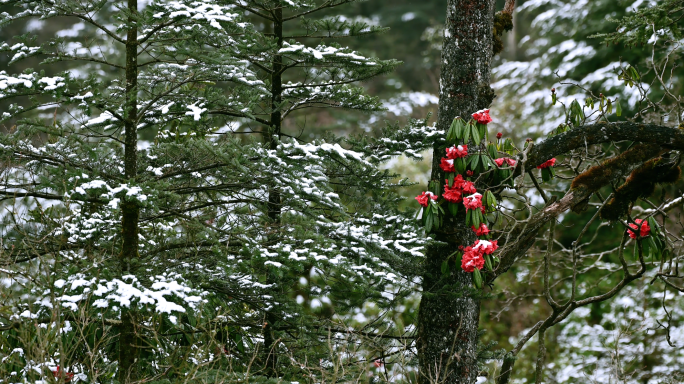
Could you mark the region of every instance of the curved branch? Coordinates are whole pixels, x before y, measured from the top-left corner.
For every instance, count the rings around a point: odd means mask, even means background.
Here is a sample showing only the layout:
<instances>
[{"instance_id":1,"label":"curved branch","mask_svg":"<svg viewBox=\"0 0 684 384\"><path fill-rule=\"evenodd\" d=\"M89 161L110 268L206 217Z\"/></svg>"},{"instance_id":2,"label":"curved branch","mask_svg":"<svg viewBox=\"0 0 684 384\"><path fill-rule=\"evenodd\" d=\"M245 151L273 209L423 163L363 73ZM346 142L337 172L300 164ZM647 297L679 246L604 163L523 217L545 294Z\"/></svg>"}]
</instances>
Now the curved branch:
<instances>
[{"instance_id":1,"label":"curved branch","mask_svg":"<svg viewBox=\"0 0 684 384\"><path fill-rule=\"evenodd\" d=\"M635 146L622 154L596 167L591 185L580 183L573 183L573 187L566 194L563 198L549 205L526 221L524 226L511 234L514 240L506 242L499 255L501 262L494 272L487 279L488 284L507 271L514 263L520 257L534 244L534 240L537 234L549 221L553 220L561 214L586 200L599 188L613 181L626 176L638 165L662 153L662 147L669 146L679 141L684 149L684 135L672 128L658 127L675 132L660 144L643 144ZM550 139L531 150L527 160L532 164L539 164L550 157L562 154L584 145L584 138L597 140L594 136L583 135L584 130L580 132L568 132L576 135L568 140L566 134L566 141L559 140L555 137ZM602 130L601 140L607 140L608 135ZM628 131L635 136L641 135L639 130ZM665 135L654 133L648 137L661 137ZM574 142L576 146L568 145L568 142Z\"/></svg>"},{"instance_id":2,"label":"curved branch","mask_svg":"<svg viewBox=\"0 0 684 384\"><path fill-rule=\"evenodd\" d=\"M684 131L663 125L624 122L620 123L601 123L579 127L549 138L534 146L527 157L527 168L534 167L556 156L562 155L580 147L616 141L631 141L657 144L666 149L684 150ZM520 174L520 164L516 169L516 175Z\"/></svg>"}]
</instances>

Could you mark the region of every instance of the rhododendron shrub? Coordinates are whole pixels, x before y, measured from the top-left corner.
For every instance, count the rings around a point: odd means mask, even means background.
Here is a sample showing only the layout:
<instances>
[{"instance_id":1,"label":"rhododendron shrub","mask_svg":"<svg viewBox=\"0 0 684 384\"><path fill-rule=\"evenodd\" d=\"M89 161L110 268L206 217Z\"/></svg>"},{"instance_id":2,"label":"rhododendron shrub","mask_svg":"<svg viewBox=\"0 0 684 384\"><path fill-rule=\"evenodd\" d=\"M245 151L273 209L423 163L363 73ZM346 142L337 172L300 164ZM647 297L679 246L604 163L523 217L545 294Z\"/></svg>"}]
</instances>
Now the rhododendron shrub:
<instances>
[{"instance_id":1,"label":"rhododendron shrub","mask_svg":"<svg viewBox=\"0 0 684 384\"><path fill-rule=\"evenodd\" d=\"M512 144L508 140L499 145L483 143L487 138L486 127L492 120L488 109L473 113L471 121L466 122L458 117L454 119L446 135L446 156L440 159L440 169L447 175L441 187L444 191L440 197L430 192L424 192L415 198L423 208L419 213L425 226L426 234L439 229L441 218L445 213L440 206L446 204L450 216L462 218L478 237L489 237L491 231L487 212L494 212L497 204L494 194L488 190L479 193L475 181L479 175L494 180L505 180L509 184L510 168L516 166L516 160L506 157L499 157L499 152L513 153ZM482 284L482 277L479 272L486 264L491 271L492 263L490 256L497 248L496 241L490 242L483 240L461 250L461 267L464 271L474 273L474 284L479 288ZM437 184L433 180L430 184L430 190L437 190ZM464 212L459 215L459 205L463 205ZM505 170L499 168L504 164L508 165ZM499 174L501 170L509 173Z\"/></svg>"}]
</instances>

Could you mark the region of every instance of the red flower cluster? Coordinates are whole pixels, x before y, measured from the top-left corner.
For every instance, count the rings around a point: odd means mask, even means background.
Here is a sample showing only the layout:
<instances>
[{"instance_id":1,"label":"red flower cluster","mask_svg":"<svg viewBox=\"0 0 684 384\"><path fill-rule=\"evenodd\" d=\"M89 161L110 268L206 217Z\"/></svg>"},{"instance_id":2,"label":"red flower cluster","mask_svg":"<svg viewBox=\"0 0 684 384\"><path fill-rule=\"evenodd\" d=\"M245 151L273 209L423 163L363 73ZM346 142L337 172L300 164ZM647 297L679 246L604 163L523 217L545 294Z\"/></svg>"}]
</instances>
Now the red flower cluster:
<instances>
[{"instance_id":1,"label":"red flower cluster","mask_svg":"<svg viewBox=\"0 0 684 384\"><path fill-rule=\"evenodd\" d=\"M480 271L485 264L484 255L491 255L498 247L497 241L493 241L491 242L483 240L477 240L473 246L469 246L465 248L462 258L462 269L467 272L473 272L476 267Z\"/></svg>"},{"instance_id":2,"label":"red flower cluster","mask_svg":"<svg viewBox=\"0 0 684 384\"><path fill-rule=\"evenodd\" d=\"M452 173L456 171L454 165L454 159L451 159L441 158L441 161L440 166L443 171L448 173Z\"/></svg>"},{"instance_id":3,"label":"red flower cluster","mask_svg":"<svg viewBox=\"0 0 684 384\"><path fill-rule=\"evenodd\" d=\"M542 169L550 167L555 165L556 159L554 158L551 159L546 161L538 166L537 167L538 169Z\"/></svg>"},{"instance_id":4,"label":"red flower cluster","mask_svg":"<svg viewBox=\"0 0 684 384\"><path fill-rule=\"evenodd\" d=\"M512 167L514 167L516 164L516 160L509 158L504 158L498 158L494 160L498 167L500 167L505 163Z\"/></svg>"},{"instance_id":5,"label":"red flower cluster","mask_svg":"<svg viewBox=\"0 0 684 384\"><path fill-rule=\"evenodd\" d=\"M69 372L64 372L60 370L60 366L58 364L53 372L54 377L57 378L64 378L64 382L66 383L71 382L74 376L74 374Z\"/></svg>"},{"instance_id":6,"label":"red flower cluster","mask_svg":"<svg viewBox=\"0 0 684 384\"><path fill-rule=\"evenodd\" d=\"M640 237L644 237L649 236L651 228L646 220L636 219L635 222L637 224L629 224L629 227L636 231L638 228L640 233ZM631 230L627 230L629 237L633 239L636 239L636 233ZM636 225L638 224L639 226Z\"/></svg>"},{"instance_id":7,"label":"red flower cluster","mask_svg":"<svg viewBox=\"0 0 684 384\"><path fill-rule=\"evenodd\" d=\"M471 226L471 227L477 236L484 236L489 234L491 232L490 231L487 226L483 223L480 223L480 224L479 228L475 228L475 226Z\"/></svg>"},{"instance_id":8,"label":"red flower cluster","mask_svg":"<svg viewBox=\"0 0 684 384\"><path fill-rule=\"evenodd\" d=\"M476 188L474 187L474 183L463 179L461 174L455 176L452 187L449 187L448 182L444 187L444 192L442 196L450 203L458 203L462 201L463 194L473 194L477 192Z\"/></svg>"},{"instance_id":9,"label":"red flower cluster","mask_svg":"<svg viewBox=\"0 0 684 384\"><path fill-rule=\"evenodd\" d=\"M451 173L455 172L454 164L454 160L460 158L466 157L468 153L467 145L460 145L456 146L455 146L446 149L447 158L441 158L440 168L445 172Z\"/></svg>"},{"instance_id":10,"label":"red flower cluster","mask_svg":"<svg viewBox=\"0 0 684 384\"><path fill-rule=\"evenodd\" d=\"M454 183L454 187L450 188L449 188L448 184L445 184L444 188L444 192L442 196L446 199L445 200L451 203L458 203L462 201L462 189L456 187L456 183ZM458 175L459 178L462 175Z\"/></svg>"},{"instance_id":11,"label":"red flower cluster","mask_svg":"<svg viewBox=\"0 0 684 384\"><path fill-rule=\"evenodd\" d=\"M457 145L459 146L454 145L453 147L446 148L447 158L450 159L454 159L466 157L468 154L468 149L467 145Z\"/></svg>"},{"instance_id":12,"label":"red flower cluster","mask_svg":"<svg viewBox=\"0 0 684 384\"><path fill-rule=\"evenodd\" d=\"M481 240L476 240L473 247L474 250L477 250L483 254L491 255L491 254L498 249L498 243L496 240L489 242L491 241Z\"/></svg>"},{"instance_id":13,"label":"red flower cluster","mask_svg":"<svg viewBox=\"0 0 684 384\"><path fill-rule=\"evenodd\" d=\"M492 121L492 119L489 114L489 109L484 109L472 114L472 116L478 123L486 125Z\"/></svg>"},{"instance_id":14,"label":"red flower cluster","mask_svg":"<svg viewBox=\"0 0 684 384\"><path fill-rule=\"evenodd\" d=\"M485 209L482 204L482 195L478 193L476 193L472 194L472 195L464 197L463 200L464 207L466 208L466 211L471 210L477 209L479 208L484 214L485 210Z\"/></svg>"},{"instance_id":15,"label":"red flower cluster","mask_svg":"<svg viewBox=\"0 0 684 384\"><path fill-rule=\"evenodd\" d=\"M438 196L437 196L431 192L428 191L424 191L421 195L415 197L415 198L419 203L421 206L426 207L428 206L429 199L436 200L437 200Z\"/></svg>"},{"instance_id":16,"label":"red flower cluster","mask_svg":"<svg viewBox=\"0 0 684 384\"><path fill-rule=\"evenodd\" d=\"M485 261L483 257L479 252L473 251L472 247L467 247L462 257L462 261L461 266L464 271L472 273L476 267L479 271L484 267Z\"/></svg>"}]
</instances>

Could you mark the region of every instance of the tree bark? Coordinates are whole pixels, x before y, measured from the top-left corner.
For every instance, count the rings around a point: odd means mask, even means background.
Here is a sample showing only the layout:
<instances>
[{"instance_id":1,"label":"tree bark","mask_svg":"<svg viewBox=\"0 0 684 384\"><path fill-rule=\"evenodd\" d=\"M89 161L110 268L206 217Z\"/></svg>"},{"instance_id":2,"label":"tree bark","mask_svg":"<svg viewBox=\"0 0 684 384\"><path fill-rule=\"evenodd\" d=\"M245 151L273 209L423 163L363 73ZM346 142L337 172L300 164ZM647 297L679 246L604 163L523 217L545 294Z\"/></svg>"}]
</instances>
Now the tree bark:
<instances>
[{"instance_id":1,"label":"tree bark","mask_svg":"<svg viewBox=\"0 0 684 384\"><path fill-rule=\"evenodd\" d=\"M272 96L271 105L270 126L268 130L269 137L267 139L271 150L277 149L281 133L282 115L280 107L282 100L282 74L283 68L282 55L277 54L273 56L272 68L273 72L271 78L271 92ZM263 328L264 346L264 364L266 376L277 377L277 359L274 329L277 317L269 310L265 315ZM278 189L272 186L269 190L268 205L268 217L272 227L271 243L277 242L281 216L281 196ZM274 10L273 32L279 49L283 47L283 8L279 4ZM269 272L268 280L269 284L277 283L276 279Z\"/></svg>"},{"instance_id":2,"label":"tree bark","mask_svg":"<svg viewBox=\"0 0 684 384\"><path fill-rule=\"evenodd\" d=\"M137 60L138 34L137 21L134 17L137 13L137 0L128 0L128 9L130 13L125 50L126 54L124 117L124 167L125 176L129 183L135 182L137 174L137 121L138 117L137 102L137 79L138 73ZM118 380L122 383L127 383L137 380L138 375L135 365L139 349L137 345L137 340L135 328L135 309L132 302L129 308L122 306L121 311L121 319L122 323L119 338L119 357ZM122 248L119 261L121 272L121 277L134 273L135 258L137 260L139 242L138 238L140 209L137 203L125 201L121 204L122 214Z\"/></svg>"},{"instance_id":3,"label":"tree bark","mask_svg":"<svg viewBox=\"0 0 684 384\"><path fill-rule=\"evenodd\" d=\"M477 365L478 325L480 304L473 289L471 274L463 272L452 260L448 261L450 273L442 275L442 264L457 250L459 245L469 246L477 239L472 230L465 225L465 217L462 209L457 217L447 216L436 236L437 242L427 248L423 280L423 294L419 311L418 347L420 378L420 383L475 383L478 372ZM490 70L492 55L492 37L494 2L490 0L448 0L440 79L440 93L437 128L446 132L455 116L468 118L470 114L489 106L494 96L490 86ZM445 145L436 145L434 149L431 179L445 181L445 176L439 165L445 149Z\"/></svg>"}]
</instances>

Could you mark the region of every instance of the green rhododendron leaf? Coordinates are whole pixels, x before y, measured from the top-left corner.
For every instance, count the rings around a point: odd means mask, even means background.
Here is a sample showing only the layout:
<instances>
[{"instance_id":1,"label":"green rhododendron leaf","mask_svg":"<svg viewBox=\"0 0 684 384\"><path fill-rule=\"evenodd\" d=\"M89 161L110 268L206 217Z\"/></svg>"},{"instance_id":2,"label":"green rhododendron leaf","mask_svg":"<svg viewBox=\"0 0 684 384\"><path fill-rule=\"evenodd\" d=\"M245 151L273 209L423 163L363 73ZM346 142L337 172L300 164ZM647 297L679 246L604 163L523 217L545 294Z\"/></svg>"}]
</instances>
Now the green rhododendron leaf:
<instances>
[{"instance_id":1,"label":"green rhododendron leaf","mask_svg":"<svg viewBox=\"0 0 684 384\"><path fill-rule=\"evenodd\" d=\"M483 280L479 269L475 268L473 272L473 280L474 284L477 289L481 289L482 287L482 282Z\"/></svg>"}]
</instances>

